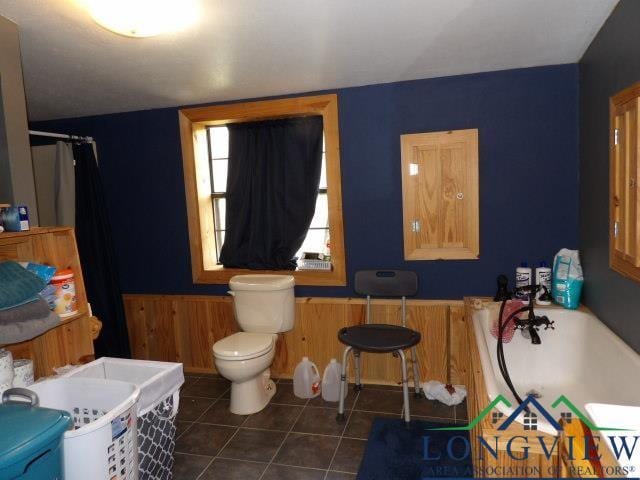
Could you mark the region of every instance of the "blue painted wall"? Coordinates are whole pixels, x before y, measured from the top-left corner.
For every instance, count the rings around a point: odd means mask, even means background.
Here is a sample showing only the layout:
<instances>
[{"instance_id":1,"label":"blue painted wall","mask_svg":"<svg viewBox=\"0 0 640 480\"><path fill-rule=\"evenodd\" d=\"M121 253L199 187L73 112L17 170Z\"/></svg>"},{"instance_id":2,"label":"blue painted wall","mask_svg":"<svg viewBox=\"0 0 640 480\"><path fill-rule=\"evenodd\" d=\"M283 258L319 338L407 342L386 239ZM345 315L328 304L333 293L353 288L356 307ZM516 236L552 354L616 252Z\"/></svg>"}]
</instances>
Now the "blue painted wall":
<instances>
[{"instance_id":1,"label":"blue painted wall","mask_svg":"<svg viewBox=\"0 0 640 480\"><path fill-rule=\"evenodd\" d=\"M640 284L613 271L609 264L609 97L640 80L640 30L636 24L640 14L640 2L629 0L621 0L598 33L580 61L580 170L581 174L580 197L580 240L582 263L585 273L584 303L606 324L640 354L640 332L637 319L640 306Z\"/></svg>"},{"instance_id":2,"label":"blue painted wall","mask_svg":"<svg viewBox=\"0 0 640 480\"><path fill-rule=\"evenodd\" d=\"M377 85L336 90L339 98L344 223L349 283L347 287L298 287L297 295L322 296L353 296L351 280L355 271L362 268L389 267L413 269L420 274L420 298L454 299L467 295L493 294L496 274L503 272L511 274L520 261L550 260L560 247L577 248L578 230L578 70L576 65L561 65ZM176 107L127 113L34 123L34 128L95 136L116 243L123 291L129 293L200 294L224 294L226 286L192 284L179 133ZM403 262L400 150L400 134L478 127L480 151L480 261L433 261Z\"/></svg>"}]
</instances>

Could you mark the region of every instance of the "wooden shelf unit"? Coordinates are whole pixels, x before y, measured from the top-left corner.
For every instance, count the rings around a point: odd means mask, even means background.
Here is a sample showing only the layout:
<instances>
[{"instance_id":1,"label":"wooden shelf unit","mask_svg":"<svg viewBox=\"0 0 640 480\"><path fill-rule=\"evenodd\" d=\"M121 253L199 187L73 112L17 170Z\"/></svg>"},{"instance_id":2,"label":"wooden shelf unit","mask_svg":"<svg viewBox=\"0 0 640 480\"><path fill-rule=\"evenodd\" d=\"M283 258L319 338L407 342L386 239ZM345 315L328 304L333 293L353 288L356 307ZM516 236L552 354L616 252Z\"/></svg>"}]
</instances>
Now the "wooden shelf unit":
<instances>
[{"instance_id":1,"label":"wooden shelf unit","mask_svg":"<svg viewBox=\"0 0 640 480\"><path fill-rule=\"evenodd\" d=\"M12 352L15 358L29 358L34 361L35 375L39 377L53 374L53 368L69 364L80 363L83 358L94 356L93 341L100 332L101 324L97 318L91 316L86 294L74 230L68 227L36 227L24 232L0 232L0 260L28 261L54 266L59 269L71 269L74 274L78 311L76 315L62 319L59 325L37 337L27 341L15 344L4 345L0 337L0 345Z\"/></svg>"}]
</instances>

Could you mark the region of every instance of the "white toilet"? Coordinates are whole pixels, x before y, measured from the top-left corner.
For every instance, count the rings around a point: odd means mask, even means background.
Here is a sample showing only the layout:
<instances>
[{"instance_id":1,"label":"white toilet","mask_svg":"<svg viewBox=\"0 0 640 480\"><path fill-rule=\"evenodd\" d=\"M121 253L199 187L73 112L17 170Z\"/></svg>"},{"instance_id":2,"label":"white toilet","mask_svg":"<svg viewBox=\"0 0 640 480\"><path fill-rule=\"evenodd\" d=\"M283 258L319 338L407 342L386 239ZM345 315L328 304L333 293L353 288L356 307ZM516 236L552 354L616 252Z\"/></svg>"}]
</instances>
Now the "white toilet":
<instances>
[{"instance_id":1,"label":"white toilet","mask_svg":"<svg viewBox=\"0 0 640 480\"><path fill-rule=\"evenodd\" d=\"M276 390L275 384L270 378L270 366L274 358L277 338L277 333L289 331L293 328L295 314L294 277L290 275L268 275L253 274L233 276L230 281L230 293L233 297L235 316L242 331L231 335L213 344L214 362L219 373L232 382L231 389L230 411L235 414L245 415L258 412L266 407Z\"/></svg>"}]
</instances>

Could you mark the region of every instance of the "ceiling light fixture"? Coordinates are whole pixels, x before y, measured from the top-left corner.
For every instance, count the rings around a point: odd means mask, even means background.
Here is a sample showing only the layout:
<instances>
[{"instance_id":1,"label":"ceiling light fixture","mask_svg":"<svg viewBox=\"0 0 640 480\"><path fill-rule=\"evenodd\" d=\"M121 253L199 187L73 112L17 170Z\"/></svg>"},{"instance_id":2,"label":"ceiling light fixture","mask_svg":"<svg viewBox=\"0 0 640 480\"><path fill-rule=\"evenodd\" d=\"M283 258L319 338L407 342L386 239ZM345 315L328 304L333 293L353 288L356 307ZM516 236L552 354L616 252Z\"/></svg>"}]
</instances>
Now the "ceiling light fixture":
<instances>
[{"instance_id":1,"label":"ceiling light fixture","mask_svg":"<svg viewBox=\"0 0 640 480\"><path fill-rule=\"evenodd\" d=\"M89 11L92 17L98 24L111 31L129 37L150 37L165 33L179 31L189 26L195 22L199 13L197 0L86 0Z\"/></svg>"}]
</instances>

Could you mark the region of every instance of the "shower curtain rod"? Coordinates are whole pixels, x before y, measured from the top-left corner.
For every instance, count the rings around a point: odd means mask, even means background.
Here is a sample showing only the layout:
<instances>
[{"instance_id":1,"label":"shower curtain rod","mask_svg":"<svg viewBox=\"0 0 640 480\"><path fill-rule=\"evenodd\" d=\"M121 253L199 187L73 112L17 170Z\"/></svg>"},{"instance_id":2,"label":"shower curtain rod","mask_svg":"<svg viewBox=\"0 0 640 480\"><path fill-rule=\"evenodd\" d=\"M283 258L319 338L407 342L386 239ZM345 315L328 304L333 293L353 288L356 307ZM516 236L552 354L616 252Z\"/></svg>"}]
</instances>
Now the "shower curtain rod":
<instances>
[{"instance_id":1,"label":"shower curtain rod","mask_svg":"<svg viewBox=\"0 0 640 480\"><path fill-rule=\"evenodd\" d=\"M83 141L89 143L93 142L93 138L89 136L83 136L63 134L41 131L29 130L28 132L30 135L46 137L74 140Z\"/></svg>"}]
</instances>

